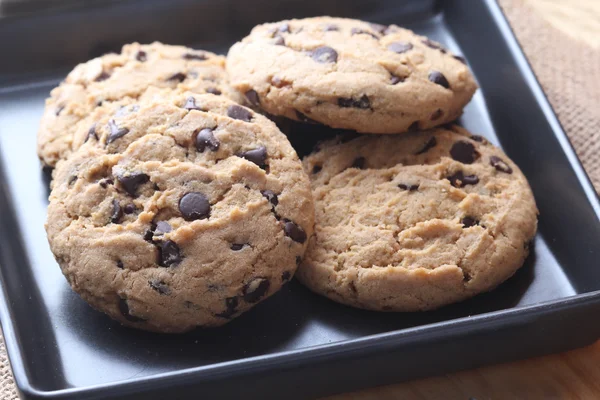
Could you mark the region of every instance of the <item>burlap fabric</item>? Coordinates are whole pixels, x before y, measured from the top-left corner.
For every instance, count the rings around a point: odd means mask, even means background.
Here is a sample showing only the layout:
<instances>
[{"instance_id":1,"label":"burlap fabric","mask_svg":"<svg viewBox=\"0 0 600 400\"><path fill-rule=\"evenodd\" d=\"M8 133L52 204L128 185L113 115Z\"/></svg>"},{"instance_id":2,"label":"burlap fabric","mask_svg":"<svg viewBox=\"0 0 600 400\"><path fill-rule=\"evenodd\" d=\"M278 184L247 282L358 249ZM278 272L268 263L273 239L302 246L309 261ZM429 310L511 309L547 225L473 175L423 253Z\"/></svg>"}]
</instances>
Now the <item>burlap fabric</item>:
<instances>
[{"instance_id":1,"label":"burlap fabric","mask_svg":"<svg viewBox=\"0 0 600 400\"><path fill-rule=\"evenodd\" d=\"M600 32L600 20L595 19L587 10L575 18L571 18L573 24L587 28L587 32L580 29L575 32L568 32L570 18L549 19L544 8L557 7L557 3L563 3L575 7L583 5L583 8L591 7L596 0L590 0L584 4L582 0L499 0L502 7L541 84L591 179L597 190L600 190L600 49L595 45L593 32ZM18 399L7 358L4 343L0 341L0 400ZM591 33L590 40L581 40Z\"/></svg>"}]
</instances>

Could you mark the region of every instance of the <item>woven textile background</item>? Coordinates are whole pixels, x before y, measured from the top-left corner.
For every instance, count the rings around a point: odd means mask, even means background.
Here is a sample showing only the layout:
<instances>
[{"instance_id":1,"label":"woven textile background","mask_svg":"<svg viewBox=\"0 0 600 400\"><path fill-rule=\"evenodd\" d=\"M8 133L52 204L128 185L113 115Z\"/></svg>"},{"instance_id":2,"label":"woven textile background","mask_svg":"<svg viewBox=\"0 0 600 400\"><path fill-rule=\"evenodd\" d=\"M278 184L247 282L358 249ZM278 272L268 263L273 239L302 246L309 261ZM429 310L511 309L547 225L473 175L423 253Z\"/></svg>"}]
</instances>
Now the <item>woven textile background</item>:
<instances>
[{"instance_id":1,"label":"woven textile background","mask_svg":"<svg viewBox=\"0 0 600 400\"><path fill-rule=\"evenodd\" d=\"M499 0L501 5L541 84L591 179L596 189L600 191L600 9L600 0ZM18 399L8 362L3 342L0 342L0 400L9 400Z\"/></svg>"}]
</instances>

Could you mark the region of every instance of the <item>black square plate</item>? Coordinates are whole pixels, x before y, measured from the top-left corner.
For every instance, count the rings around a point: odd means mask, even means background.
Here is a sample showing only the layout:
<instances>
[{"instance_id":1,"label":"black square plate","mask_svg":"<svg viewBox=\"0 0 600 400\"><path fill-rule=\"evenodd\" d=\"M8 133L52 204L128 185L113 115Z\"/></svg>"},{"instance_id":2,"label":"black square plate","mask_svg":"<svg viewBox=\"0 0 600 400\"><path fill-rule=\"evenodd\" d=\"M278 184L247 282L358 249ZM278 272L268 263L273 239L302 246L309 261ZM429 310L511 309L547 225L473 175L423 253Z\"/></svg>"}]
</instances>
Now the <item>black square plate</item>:
<instances>
[{"instance_id":1,"label":"black square plate","mask_svg":"<svg viewBox=\"0 0 600 400\"><path fill-rule=\"evenodd\" d=\"M1 279L0 318L16 381L23 398L92 399L115 397L154 399L243 397L292 398L322 395L568 349L590 343L600 335L600 272L597 255L600 241L599 204L595 193L496 3L491 0L408 1L284 0L204 0L97 2L83 9L65 10L52 14L0 20L0 275ZM431 37L467 58L481 87L460 120L465 127L501 145L529 178L540 209L539 233L525 266L510 280L495 291L434 312L415 314L383 314L348 308L316 296L296 283L225 327L177 336L156 335L123 328L86 305L67 285L48 248L44 230L48 190L35 153L36 132L46 96L75 63L117 48L128 41L180 43L222 52L259 22L323 14L356 17L376 22L401 24ZM302 154L319 136L308 132L290 138Z\"/></svg>"}]
</instances>

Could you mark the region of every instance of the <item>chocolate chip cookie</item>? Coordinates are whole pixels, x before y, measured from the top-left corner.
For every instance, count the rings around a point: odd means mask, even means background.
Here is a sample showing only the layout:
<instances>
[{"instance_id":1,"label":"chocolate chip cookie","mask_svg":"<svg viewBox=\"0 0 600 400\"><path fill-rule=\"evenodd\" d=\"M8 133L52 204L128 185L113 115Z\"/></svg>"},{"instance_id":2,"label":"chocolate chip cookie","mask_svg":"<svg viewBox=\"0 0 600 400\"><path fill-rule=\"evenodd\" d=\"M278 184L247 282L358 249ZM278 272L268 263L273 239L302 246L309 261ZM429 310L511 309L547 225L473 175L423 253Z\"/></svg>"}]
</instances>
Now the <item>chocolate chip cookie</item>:
<instances>
[{"instance_id":1,"label":"chocolate chip cookie","mask_svg":"<svg viewBox=\"0 0 600 400\"><path fill-rule=\"evenodd\" d=\"M295 152L284 135L265 117L222 97L187 93L172 96L167 100L154 97L129 108L101 116L90 126L88 140L68 158L57 165L46 225L50 246L64 274L74 290L93 306L125 325L158 332L183 332L197 327L222 325L271 295L292 278L313 231L314 209L308 179Z\"/></svg>"},{"instance_id":2,"label":"chocolate chip cookie","mask_svg":"<svg viewBox=\"0 0 600 400\"><path fill-rule=\"evenodd\" d=\"M537 230L537 208L528 182L517 166L500 150L479 136L472 136L458 126L402 135L364 135L348 142L338 139L321 144L315 152L304 159L305 169L310 175L316 210L315 234L310 241L304 261L297 274L301 282L314 291L338 302L360 308L383 311L412 311L433 309L492 289L513 275L528 255L528 247Z\"/></svg>"},{"instance_id":3,"label":"chocolate chip cookie","mask_svg":"<svg viewBox=\"0 0 600 400\"><path fill-rule=\"evenodd\" d=\"M177 92L191 91L197 93L211 93L228 97L236 101L243 101L239 94L228 85L224 68L225 58L206 51L194 50L186 47L166 45L159 43L144 45L135 43L124 46L120 54L108 54L77 66L58 87L53 90L47 101L38 134L38 155L44 165L54 167L57 161L66 157L72 150L73 133L79 122L100 105L127 98L139 99L149 87L170 88Z\"/></svg>"},{"instance_id":4,"label":"chocolate chip cookie","mask_svg":"<svg viewBox=\"0 0 600 400\"><path fill-rule=\"evenodd\" d=\"M351 19L317 17L266 24L255 27L249 35L230 49L227 61L231 84L245 95L248 101L272 114L285 116L298 121L320 123L336 128L350 129L365 133L398 133L441 125L457 118L478 87L463 58L451 53L438 43L394 25L384 26Z\"/></svg>"}]
</instances>

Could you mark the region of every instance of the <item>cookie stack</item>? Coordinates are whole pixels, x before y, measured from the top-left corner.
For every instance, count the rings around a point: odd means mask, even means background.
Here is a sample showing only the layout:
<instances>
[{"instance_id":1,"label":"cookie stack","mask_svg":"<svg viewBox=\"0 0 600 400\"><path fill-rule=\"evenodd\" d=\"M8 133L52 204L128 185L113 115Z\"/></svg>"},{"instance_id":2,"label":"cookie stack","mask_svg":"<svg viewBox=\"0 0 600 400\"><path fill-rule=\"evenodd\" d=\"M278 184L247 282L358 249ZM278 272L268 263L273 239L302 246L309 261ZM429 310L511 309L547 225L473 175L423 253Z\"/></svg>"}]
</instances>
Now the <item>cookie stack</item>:
<instances>
[{"instance_id":1,"label":"cookie stack","mask_svg":"<svg viewBox=\"0 0 600 400\"><path fill-rule=\"evenodd\" d=\"M38 154L45 165L55 167L46 227L51 248L71 286L91 305L128 326L162 332L183 332L199 326L220 326L277 291L295 274L309 289L343 304L379 311L412 311L433 309L490 290L511 276L523 263L537 226L537 210L529 185L517 166L499 148L449 122L455 120L478 88L464 60L430 40L396 26L385 26L347 19L322 17L260 25L230 49L227 59L208 52L161 44L124 46L122 53L107 55L76 67L48 99L38 138ZM301 162L284 134L266 116L353 131L322 142Z\"/></svg>"}]
</instances>

